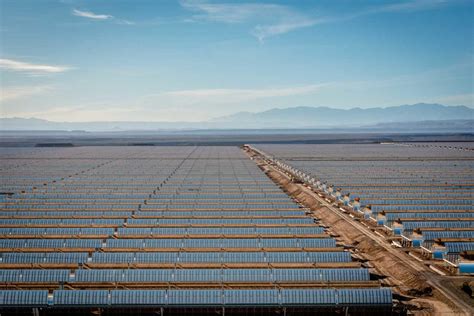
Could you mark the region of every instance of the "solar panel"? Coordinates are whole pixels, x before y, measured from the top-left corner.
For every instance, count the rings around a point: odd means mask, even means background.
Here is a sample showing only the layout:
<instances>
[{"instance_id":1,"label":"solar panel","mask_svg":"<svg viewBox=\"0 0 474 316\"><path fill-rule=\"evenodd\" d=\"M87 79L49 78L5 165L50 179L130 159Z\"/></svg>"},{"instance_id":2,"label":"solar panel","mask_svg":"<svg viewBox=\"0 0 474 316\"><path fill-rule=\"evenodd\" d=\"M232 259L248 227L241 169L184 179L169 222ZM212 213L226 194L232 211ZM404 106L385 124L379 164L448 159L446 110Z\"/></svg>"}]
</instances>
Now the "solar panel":
<instances>
[{"instance_id":1,"label":"solar panel","mask_svg":"<svg viewBox=\"0 0 474 316\"><path fill-rule=\"evenodd\" d=\"M360 264L351 260L351 253L337 247L335 239L326 234L325 230L270 179L238 147L152 147L140 148L110 146L101 149L84 147L46 151L33 148L30 154L16 152L19 157L3 159L8 163L24 158L24 168L0 170L3 187L14 190L14 196L0 200L0 265L0 282L25 289L0 292L1 306L46 306L50 308L127 307L231 307L240 308L350 304L352 300L366 304L372 294L374 303L388 302L390 293L383 295L373 288L374 292L338 292L340 287L374 287L367 269L357 268ZM309 288L315 284L339 282L338 290ZM445 199L438 198L435 207L451 206L444 202L455 200L457 191ZM308 268L320 263L341 264L338 269ZM372 194L365 199L376 201L382 200L378 194ZM467 209L471 204L460 202L457 206ZM431 204L419 203L416 207L431 207ZM414 202L417 197L410 195L405 198ZM403 208L411 204L390 205ZM302 288L292 288L296 283Z\"/></svg>"}]
</instances>

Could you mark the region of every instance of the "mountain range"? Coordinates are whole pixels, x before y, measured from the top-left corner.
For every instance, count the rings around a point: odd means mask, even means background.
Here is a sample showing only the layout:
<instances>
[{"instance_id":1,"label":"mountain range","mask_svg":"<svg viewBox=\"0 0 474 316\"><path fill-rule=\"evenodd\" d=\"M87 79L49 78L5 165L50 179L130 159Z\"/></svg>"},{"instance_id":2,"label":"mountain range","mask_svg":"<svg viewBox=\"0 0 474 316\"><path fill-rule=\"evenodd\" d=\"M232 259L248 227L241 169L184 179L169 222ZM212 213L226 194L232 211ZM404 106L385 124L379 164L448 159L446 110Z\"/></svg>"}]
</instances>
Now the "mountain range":
<instances>
[{"instance_id":1,"label":"mountain range","mask_svg":"<svg viewBox=\"0 0 474 316\"><path fill-rule=\"evenodd\" d=\"M430 104L418 103L420 104L398 106L382 108L353 108L348 110L325 107L300 107L281 109L273 109L259 113L241 112L228 116L215 119L215 121L220 122L236 123L272 127L279 127L283 126L290 127L333 127L343 125L347 127L357 127L383 123L427 121L447 120L474 119L474 109L463 106L446 106L438 104Z\"/></svg>"},{"instance_id":2,"label":"mountain range","mask_svg":"<svg viewBox=\"0 0 474 316\"><path fill-rule=\"evenodd\" d=\"M157 122L115 121L93 122L57 122L33 118L0 118L0 130L66 130L103 131L161 130L206 129L269 129L274 128L303 129L330 129L349 128L382 129L387 128L392 129L443 129L450 128L457 130L472 131L474 124L474 109L464 106L448 106L437 104L418 103L418 104L388 107L340 109L326 107L307 107L277 108L261 112L241 112L201 122Z\"/></svg>"}]
</instances>

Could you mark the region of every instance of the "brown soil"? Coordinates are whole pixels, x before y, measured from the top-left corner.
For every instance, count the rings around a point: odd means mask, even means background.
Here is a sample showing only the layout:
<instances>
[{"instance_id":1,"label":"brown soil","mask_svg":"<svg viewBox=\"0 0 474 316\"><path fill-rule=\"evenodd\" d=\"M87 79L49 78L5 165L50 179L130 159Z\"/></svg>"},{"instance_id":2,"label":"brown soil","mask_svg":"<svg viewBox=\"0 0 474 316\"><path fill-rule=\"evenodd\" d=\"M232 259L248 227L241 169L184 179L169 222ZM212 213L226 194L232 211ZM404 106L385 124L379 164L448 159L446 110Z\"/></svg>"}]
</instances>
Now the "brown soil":
<instances>
[{"instance_id":1,"label":"brown soil","mask_svg":"<svg viewBox=\"0 0 474 316\"><path fill-rule=\"evenodd\" d=\"M277 181L287 193L312 210L314 215L326 226L330 227L329 231L338 235L340 240L346 245L356 246L356 253L369 260L379 273L388 276L386 282L398 290L398 292L405 295L422 294L431 294L431 288L426 285L426 280L423 276L413 273L413 271L401 268L399 258L388 252L374 241L370 239L358 230L320 204L317 200L304 192L297 185L293 184L276 172L268 172L269 177Z\"/></svg>"}]
</instances>

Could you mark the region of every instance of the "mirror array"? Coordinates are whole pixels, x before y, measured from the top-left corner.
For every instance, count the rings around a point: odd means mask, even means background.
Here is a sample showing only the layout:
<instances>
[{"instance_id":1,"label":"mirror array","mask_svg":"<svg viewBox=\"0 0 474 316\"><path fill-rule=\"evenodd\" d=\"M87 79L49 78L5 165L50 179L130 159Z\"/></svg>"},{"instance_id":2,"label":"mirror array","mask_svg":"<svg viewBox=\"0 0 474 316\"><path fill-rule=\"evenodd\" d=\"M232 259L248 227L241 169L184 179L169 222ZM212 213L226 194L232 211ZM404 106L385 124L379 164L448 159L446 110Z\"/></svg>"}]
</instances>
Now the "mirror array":
<instances>
[{"instance_id":1,"label":"mirror array","mask_svg":"<svg viewBox=\"0 0 474 316\"><path fill-rule=\"evenodd\" d=\"M295 202L278 187L237 147L102 147L6 149L1 150L0 269L0 304L2 308L35 307L88 307L153 306L163 308L201 306L235 307L250 306L330 308L336 311L342 309L375 308L375 313L390 312L392 301L391 289L382 287L379 280L372 280L368 269L352 259L351 254L330 237L311 214Z\"/></svg>"},{"instance_id":2,"label":"mirror array","mask_svg":"<svg viewBox=\"0 0 474 316\"><path fill-rule=\"evenodd\" d=\"M461 273L473 273L474 235L474 204L473 197L474 175L474 145L470 143L418 143L395 144L336 145L255 145L258 149L311 178L312 183L319 188L336 197L339 188L342 202L347 195L349 204L367 217L401 237L405 245L412 247L420 247L433 259L443 260L449 265L456 265ZM360 199L360 207L355 207L356 198Z\"/></svg>"}]
</instances>

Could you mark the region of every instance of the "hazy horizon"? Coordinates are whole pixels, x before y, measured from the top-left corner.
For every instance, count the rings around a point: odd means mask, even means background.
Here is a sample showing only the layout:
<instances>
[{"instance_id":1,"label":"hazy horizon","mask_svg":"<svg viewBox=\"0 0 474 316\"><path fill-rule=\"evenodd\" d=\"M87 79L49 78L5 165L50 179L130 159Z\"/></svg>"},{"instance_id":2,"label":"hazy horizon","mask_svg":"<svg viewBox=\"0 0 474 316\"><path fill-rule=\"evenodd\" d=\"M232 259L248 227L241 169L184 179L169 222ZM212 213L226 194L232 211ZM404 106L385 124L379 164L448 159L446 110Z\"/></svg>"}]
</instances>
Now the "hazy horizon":
<instances>
[{"instance_id":1,"label":"hazy horizon","mask_svg":"<svg viewBox=\"0 0 474 316\"><path fill-rule=\"evenodd\" d=\"M474 109L474 107L471 107L463 105L444 105L438 104L418 103L416 104L409 104L396 106L378 107L361 107L357 106L344 109L340 109L336 107L326 106L305 106L283 107L278 107L272 108L262 111L241 111L222 116L214 117L199 121L188 121L184 120L178 121L159 121L148 119L150 120L119 120L115 121L99 120L72 121L66 120L51 120L34 117L26 117L12 116L0 117L0 119L23 119L27 120L34 119L57 123L84 123L107 122L142 122L165 123L196 123L211 122L229 117L237 116L241 114L263 114L274 111L280 111L302 109L317 109L340 110L344 111L363 110L385 110L393 108L408 107L412 107L422 105L438 105L449 108L460 108L465 107L470 109ZM466 117L464 118L455 118L459 120L463 119L470 120L474 120L474 117ZM416 121L425 121L422 117L420 120L413 120ZM400 122L404 122L402 119Z\"/></svg>"}]
</instances>

